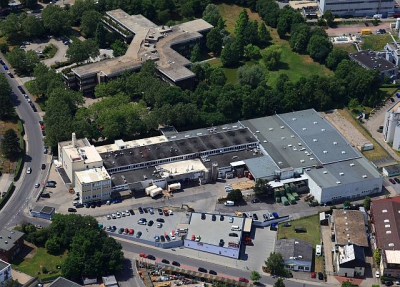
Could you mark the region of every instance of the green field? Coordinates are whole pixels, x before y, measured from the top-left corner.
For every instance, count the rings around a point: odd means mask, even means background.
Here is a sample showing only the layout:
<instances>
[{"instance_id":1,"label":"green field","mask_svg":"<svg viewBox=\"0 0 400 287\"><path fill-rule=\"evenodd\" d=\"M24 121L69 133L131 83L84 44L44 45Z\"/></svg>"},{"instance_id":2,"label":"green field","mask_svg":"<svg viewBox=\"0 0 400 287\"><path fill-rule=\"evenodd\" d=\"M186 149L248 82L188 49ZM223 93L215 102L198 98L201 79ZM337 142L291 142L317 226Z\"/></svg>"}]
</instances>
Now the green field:
<instances>
[{"instance_id":1,"label":"green field","mask_svg":"<svg viewBox=\"0 0 400 287\"><path fill-rule=\"evenodd\" d=\"M349 53L353 53L357 52L357 49L354 44L335 44L334 47L339 49L347 51Z\"/></svg>"},{"instance_id":2,"label":"green field","mask_svg":"<svg viewBox=\"0 0 400 287\"><path fill-rule=\"evenodd\" d=\"M321 244L321 235L320 231L319 214L291 221L291 227L284 227L283 224L279 224L278 231L277 239L284 239L284 238L288 239L292 238L308 242L313 245L313 251L315 255L315 245ZM323 258L314 256L315 258L314 267L314 271L318 272L322 272L324 270L323 265ZM294 229L295 226L301 226L306 228L308 232L302 233L296 233Z\"/></svg>"},{"instance_id":3,"label":"green field","mask_svg":"<svg viewBox=\"0 0 400 287\"><path fill-rule=\"evenodd\" d=\"M361 47L365 50L369 49L374 51L378 51L383 49L388 42L393 42L393 38L388 34L382 34L378 35L370 35L362 36L363 43Z\"/></svg>"},{"instance_id":4,"label":"green field","mask_svg":"<svg viewBox=\"0 0 400 287\"><path fill-rule=\"evenodd\" d=\"M265 69L268 80L268 84L273 87L276 85L277 78L281 74L287 74L290 80L296 81L303 76L306 77L312 75L328 75L332 73L329 69L322 65L313 61L308 55L301 55L291 51L288 41L280 39L275 29L268 27L267 28L270 32L273 39L271 44L275 44L281 47L282 51L281 66L280 70L276 71L267 71L263 65L260 66ZM243 8L239 6L235 5L220 4L218 5L221 15L225 22L226 30L233 34L236 21L240 12ZM230 82L237 82L237 69L228 69L224 68L229 83ZM260 22L262 21L257 13L254 13L247 9L250 20L256 20ZM209 62L213 66L221 66L219 59L215 59ZM262 63L261 59L259 63Z\"/></svg>"},{"instance_id":5,"label":"green field","mask_svg":"<svg viewBox=\"0 0 400 287\"><path fill-rule=\"evenodd\" d=\"M38 277L40 280L44 280L49 277L53 278L61 275L61 270L57 269L57 265L60 265L67 255L67 253L57 256L52 255L48 254L45 248L37 248L36 251L31 251L35 254L30 258L26 258L30 256L29 255L21 261L16 260L12 265L12 267L34 277ZM46 274L42 274L42 268L45 267L50 272Z\"/></svg>"}]
</instances>

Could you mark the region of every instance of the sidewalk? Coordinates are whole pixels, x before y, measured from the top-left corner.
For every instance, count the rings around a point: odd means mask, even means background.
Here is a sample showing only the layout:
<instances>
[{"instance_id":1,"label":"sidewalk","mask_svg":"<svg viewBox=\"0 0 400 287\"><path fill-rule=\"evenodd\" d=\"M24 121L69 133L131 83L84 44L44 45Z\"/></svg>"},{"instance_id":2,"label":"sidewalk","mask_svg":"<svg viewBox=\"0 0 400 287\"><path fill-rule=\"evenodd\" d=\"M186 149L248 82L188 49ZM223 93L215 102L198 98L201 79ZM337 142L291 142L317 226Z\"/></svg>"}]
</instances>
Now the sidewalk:
<instances>
[{"instance_id":1,"label":"sidewalk","mask_svg":"<svg viewBox=\"0 0 400 287\"><path fill-rule=\"evenodd\" d=\"M0 192L6 192L9 187L11 183L12 181L13 183L13 178L12 174L5 173L4 172L0 178Z\"/></svg>"}]
</instances>

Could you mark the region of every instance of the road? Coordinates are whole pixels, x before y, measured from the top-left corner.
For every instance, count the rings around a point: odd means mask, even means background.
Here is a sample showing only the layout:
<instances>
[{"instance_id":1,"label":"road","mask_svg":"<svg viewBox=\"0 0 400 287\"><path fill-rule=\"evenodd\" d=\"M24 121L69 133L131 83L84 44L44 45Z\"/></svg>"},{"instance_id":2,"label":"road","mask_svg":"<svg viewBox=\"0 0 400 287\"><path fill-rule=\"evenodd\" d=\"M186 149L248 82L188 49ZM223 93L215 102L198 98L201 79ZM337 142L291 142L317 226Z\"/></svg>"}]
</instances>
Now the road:
<instances>
[{"instance_id":1,"label":"road","mask_svg":"<svg viewBox=\"0 0 400 287\"><path fill-rule=\"evenodd\" d=\"M238 269L231 268L221 265L216 264L179 255L174 254L169 252L163 251L163 249L155 249L139 245L128 243L115 238L119 242L120 242L125 253L126 252L136 254L136 256L141 253L151 254L157 258L157 261L161 261L162 259L166 259L171 262L176 261L180 263L182 267L193 266L196 270L198 267L202 267L208 270L212 270L216 271L220 275L226 275L237 278L241 277L250 278L251 271L246 271ZM307 284L302 281L297 281L285 280L285 287L311 287L320 286L326 284L321 284L321 281L315 281L315 284ZM259 282L267 286L272 286L275 282L277 280L269 276L263 276Z\"/></svg>"},{"instance_id":2,"label":"road","mask_svg":"<svg viewBox=\"0 0 400 287\"><path fill-rule=\"evenodd\" d=\"M25 164L21 176L20 184L17 183L16 190L11 199L3 209L2 208L0 219L0 228L14 226L26 218L23 214L23 210L33 195L35 183L40 182L40 178L42 175L41 164L45 162L45 156L43 153L43 143L42 136L38 122L40 119L37 113L35 113L20 92L17 87L19 85L16 78L11 78L7 75L5 76L12 88L12 90L16 96L13 100L17 113L23 122L25 130L26 148ZM25 170L28 165L32 168L32 174L26 174ZM0 65L0 72L5 73L4 68ZM3 55L1 55L8 67L10 67Z\"/></svg>"}]
</instances>

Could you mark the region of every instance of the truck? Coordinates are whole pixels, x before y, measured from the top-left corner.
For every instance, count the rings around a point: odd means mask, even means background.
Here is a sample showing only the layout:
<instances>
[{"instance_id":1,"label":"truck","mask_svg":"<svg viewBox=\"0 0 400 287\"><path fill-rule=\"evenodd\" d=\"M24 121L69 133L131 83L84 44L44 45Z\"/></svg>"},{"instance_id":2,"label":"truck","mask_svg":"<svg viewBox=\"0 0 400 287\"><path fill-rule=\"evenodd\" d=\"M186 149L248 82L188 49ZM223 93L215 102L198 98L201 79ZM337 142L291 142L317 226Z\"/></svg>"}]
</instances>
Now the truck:
<instances>
[{"instance_id":1,"label":"truck","mask_svg":"<svg viewBox=\"0 0 400 287\"><path fill-rule=\"evenodd\" d=\"M361 34L364 35L371 35L372 34L371 29L361 29Z\"/></svg>"},{"instance_id":2,"label":"truck","mask_svg":"<svg viewBox=\"0 0 400 287\"><path fill-rule=\"evenodd\" d=\"M177 182L179 183L175 183L168 185L168 189L170 192L178 190L182 189L181 188L181 183Z\"/></svg>"},{"instance_id":3,"label":"truck","mask_svg":"<svg viewBox=\"0 0 400 287\"><path fill-rule=\"evenodd\" d=\"M150 195L151 190L153 190L159 188L155 185L151 185L151 186L145 188L145 191L146 195Z\"/></svg>"},{"instance_id":4,"label":"truck","mask_svg":"<svg viewBox=\"0 0 400 287\"><path fill-rule=\"evenodd\" d=\"M157 185L153 185L151 186L150 186L146 188L145 187L145 191L146 195L147 195L153 198L158 195L161 194L162 194L163 191L162 188L155 186Z\"/></svg>"}]
</instances>

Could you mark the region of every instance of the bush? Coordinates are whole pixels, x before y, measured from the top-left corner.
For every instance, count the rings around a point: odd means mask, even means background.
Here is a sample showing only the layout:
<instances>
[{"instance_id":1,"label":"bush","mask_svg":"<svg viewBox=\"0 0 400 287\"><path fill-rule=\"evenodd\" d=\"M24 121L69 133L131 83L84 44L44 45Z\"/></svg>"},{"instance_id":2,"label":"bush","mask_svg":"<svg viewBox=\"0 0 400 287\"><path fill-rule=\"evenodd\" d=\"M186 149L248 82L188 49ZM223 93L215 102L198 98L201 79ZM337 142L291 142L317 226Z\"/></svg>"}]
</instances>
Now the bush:
<instances>
[{"instance_id":1,"label":"bush","mask_svg":"<svg viewBox=\"0 0 400 287\"><path fill-rule=\"evenodd\" d=\"M14 171L14 181L17 181L19 178L21 174L23 167L24 163L25 147L25 142L23 138L21 136L20 140L20 144L21 152L20 157L18 160L16 167Z\"/></svg>"},{"instance_id":2,"label":"bush","mask_svg":"<svg viewBox=\"0 0 400 287\"><path fill-rule=\"evenodd\" d=\"M8 201L12 195L15 189L15 187L14 183L11 183L7 191L5 196L0 200L0 209L2 209Z\"/></svg>"},{"instance_id":3,"label":"bush","mask_svg":"<svg viewBox=\"0 0 400 287\"><path fill-rule=\"evenodd\" d=\"M47 274L48 273L48 269L44 266L42 268L42 273Z\"/></svg>"}]
</instances>

